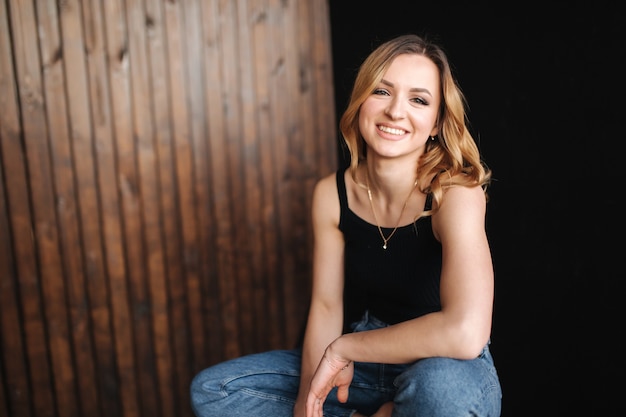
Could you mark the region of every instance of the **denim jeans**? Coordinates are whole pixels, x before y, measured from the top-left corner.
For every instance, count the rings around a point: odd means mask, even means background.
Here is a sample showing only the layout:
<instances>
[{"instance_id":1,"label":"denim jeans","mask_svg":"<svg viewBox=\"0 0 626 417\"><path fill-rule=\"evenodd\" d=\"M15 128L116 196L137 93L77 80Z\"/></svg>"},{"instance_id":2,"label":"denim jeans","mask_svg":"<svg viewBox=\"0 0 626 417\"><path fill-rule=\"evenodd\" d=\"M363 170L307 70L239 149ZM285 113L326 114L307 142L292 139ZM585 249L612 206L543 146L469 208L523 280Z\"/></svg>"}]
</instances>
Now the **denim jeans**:
<instances>
[{"instance_id":1,"label":"denim jeans","mask_svg":"<svg viewBox=\"0 0 626 417\"><path fill-rule=\"evenodd\" d=\"M356 411L370 416L385 402L394 401L393 417L480 416L499 417L501 408L501 388L495 367L487 344L477 358L472 360L461 360L437 357L423 359L409 364L395 365L375 363L355 363L354 377L349 390L348 403L340 403L336 397L336 389L332 390L324 404L324 417L349 417ZM293 409L299 386L301 353L300 349L272 351L244 356L209 367L196 375L191 384L191 404L196 417L292 417ZM386 324L366 313L362 320L352 325L353 331L364 331L386 326Z\"/></svg>"}]
</instances>

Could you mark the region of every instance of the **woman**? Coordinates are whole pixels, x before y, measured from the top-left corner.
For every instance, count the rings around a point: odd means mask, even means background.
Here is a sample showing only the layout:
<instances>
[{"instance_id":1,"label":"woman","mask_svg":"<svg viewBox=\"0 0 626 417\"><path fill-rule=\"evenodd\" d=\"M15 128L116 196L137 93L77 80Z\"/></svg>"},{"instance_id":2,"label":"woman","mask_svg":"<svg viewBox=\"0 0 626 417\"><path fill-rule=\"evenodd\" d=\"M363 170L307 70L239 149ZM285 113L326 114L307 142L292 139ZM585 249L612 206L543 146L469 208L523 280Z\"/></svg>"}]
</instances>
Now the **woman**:
<instances>
[{"instance_id":1,"label":"woman","mask_svg":"<svg viewBox=\"0 0 626 417\"><path fill-rule=\"evenodd\" d=\"M477 146L467 128L464 98L453 77L447 57L440 47L414 35L405 35L381 44L360 66L348 106L339 124L351 157L349 168L321 179L314 189L312 213L314 239L312 299L302 349L275 351L241 357L204 370L192 381L192 405L197 416L293 416L300 417L343 416L500 416L501 388L489 349L493 305L494 281L490 250L484 227L490 170L482 163Z\"/></svg>"}]
</instances>

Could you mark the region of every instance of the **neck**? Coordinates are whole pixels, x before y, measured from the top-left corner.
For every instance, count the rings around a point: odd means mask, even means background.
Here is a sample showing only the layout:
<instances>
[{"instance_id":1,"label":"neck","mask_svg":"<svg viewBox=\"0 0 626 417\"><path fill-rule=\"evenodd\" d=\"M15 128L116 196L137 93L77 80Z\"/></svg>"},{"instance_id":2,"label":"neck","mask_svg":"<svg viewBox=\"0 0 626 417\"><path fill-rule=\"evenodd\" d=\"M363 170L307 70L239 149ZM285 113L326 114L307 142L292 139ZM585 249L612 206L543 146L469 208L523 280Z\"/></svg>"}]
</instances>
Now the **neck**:
<instances>
[{"instance_id":1,"label":"neck","mask_svg":"<svg viewBox=\"0 0 626 417\"><path fill-rule=\"evenodd\" d=\"M387 237L383 232L376 211L375 207L374 200L370 186L369 176L366 174L366 185L368 197L373 216L381 238L382 240L382 248L386 250L388 243L395 233L399 226L408 203L418 181L416 179L406 198L403 203L393 229ZM389 216L390 211L392 211L391 204L387 204L386 211L386 216Z\"/></svg>"},{"instance_id":2,"label":"neck","mask_svg":"<svg viewBox=\"0 0 626 417\"><path fill-rule=\"evenodd\" d=\"M416 167L409 170L401 169L403 170L383 170L365 164L362 178L365 184L365 188L369 188L370 192L374 194L381 204L390 205L394 204L398 201L404 202L417 186L418 181L416 174L408 175L409 172L416 173Z\"/></svg>"}]
</instances>

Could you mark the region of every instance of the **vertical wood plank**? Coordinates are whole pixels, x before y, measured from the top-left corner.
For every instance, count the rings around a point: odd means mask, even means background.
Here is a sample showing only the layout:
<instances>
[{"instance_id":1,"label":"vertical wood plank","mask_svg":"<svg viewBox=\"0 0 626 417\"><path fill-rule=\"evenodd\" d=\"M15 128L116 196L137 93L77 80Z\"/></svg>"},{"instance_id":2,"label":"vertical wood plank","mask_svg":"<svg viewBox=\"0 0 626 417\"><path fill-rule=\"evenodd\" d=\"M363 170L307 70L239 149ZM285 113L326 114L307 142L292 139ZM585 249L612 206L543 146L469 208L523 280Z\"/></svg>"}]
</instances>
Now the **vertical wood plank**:
<instances>
[{"instance_id":1,"label":"vertical wood plank","mask_svg":"<svg viewBox=\"0 0 626 417\"><path fill-rule=\"evenodd\" d=\"M176 232L176 216L174 178L174 172L171 154L171 132L169 114L168 61L165 39L165 28L163 12L160 1L149 0L144 3L146 8L147 52L148 56L147 67L151 70L148 101L152 108L154 124L152 128L153 138L154 158L151 173L153 180L151 197L155 201L150 201L146 195L142 196L144 203L145 228L148 235L148 263L150 270L149 290L150 294L157 379L158 396L161 415L167 416L176 414L180 407L175 401L176 376L173 371L172 341L171 337L168 278L168 254L167 238Z\"/></svg>"},{"instance_id":2,"label":"vertical wood plank","mask_svg":"<svg viewBox=\"0 0 626 417\"><path fill-rule=\"evenodd\" d=\"M31 231L29 216L25 160L22 152L16 79L13 69L13 55L7 10L7 1L0 4L0 73L0 160L0 288L0 338L2 342L0 348L2 388L6 395L2 397L5 402L1 410L6 415L29 417L32 415L31 391L29 385L29 373L27 363L28 352L25 346L25 324L20 303L18 271L24 270L20 263L27 261L18 255L29 255L32 246L28 241ZM21 233L27 236L16 237Z\"/></svg>"},{"instance_id":3,"label":"vertical wood plank","mask_svg":"<svg viewBox=\"0 0 626 417\"><path fill-rule=\"evenodd\" d=\"M76 373L73 364L74 355L70 341L68 305L66 291L66 281L57 278L65 274L60 252L61 240L57 220L57 212L63 209L63 198L56 193L53 172L53 141L52 132L54 119L48 118L47 95L62 95L64 91L62 82L57 82L62 78L57 58L40 56L44 105L41 112L41 121L48 119L48 126L43 124L34 128L31 135L25 134L29 166L32 160L39 168L29 168L31 185L33 192L33 203L36 225L35 229L38 248L42 286L44 297L46 327L52 366L52 374L55 391L56 412L62 415L74 415L79 411L75 400L77 393ZM40 53L44 52L44 44L50 39L49 50L58 49L59 45L56 7L47 0L36 1L36 12L40 49ZM37 154L35 158L30 157Z\"/></svg>"},{"instance_id":4,"label":"vertical wood plank","mask_svg":"<svg viewBox=\"0 0 626 417\"><path fill-rule=\"evenodd\" d=\"M159 197L157 191L155 162L157 157L154 149L153 118L150 101L150 73L148 65L147 50L146 17L142 0L125 0L128 30L132 112L132 139L135 144L127 143L128 151L121 169L126 169L134 157L135 167L127 172L137 188L125 195L125 236L130 254L127 259L135 335L135 345L141 409L151 415L160 416L161 410L158 400L155 348L153 336L152 309L149 286L154 282L162 282L163 261L158 217Z\"/></svg>"},{"instance_id":5,"label":"vertical wood plank","mask_svg":"<svg viewBox=\"0 0 626 417\"><path fill-rule=\"evenodd\" d=\"M189 142L188 114L186 96L187 87L185 74L186 62L184 51L182 15L180 2L165 2L164 9L167 38L167 50L169 62L169 77L168 81L170 90L169 105L171 112L170 124L172 137L172 175L176 192L173 215L166 215L168 219L165 224L169 292L171 305L170 316L174 349L174 357L177 379L177 394L181 409L190 410L188 399L189 382L195 369L194 365L201 355L202 343L193 344L192 334L201 333L202 317L197 315L190 318L188 314L187 291L187 283L190 275L197 275L197 269L190 267L191 257L186 255L195 245L195 235L196 231L193 198L191 190L192 180L191 148Z\"/></svg>"},{"instance_id":6,"label":"vertical wood plank","mask_svg":"<svg viewBox=\"0 0 626 417\"><path fill-rule=\"evenodd\" d=\"M99 395L101 415L123 415L122 408L128 401L123 399L129 394L122 391L125 382L118 377L115 341L122 346L126 341L116 339L127 336L124 332L116 333L114 329L114 314L118 314L119 322L127 319L124 279L125 269L121 231L121 216L118 197L115 152L111 111L110 86L107 68L107 52L105 48L104 15L100 2L82 2L82 13L89 99L88 107L90 114L93 153L95 160L89 158L88 150L83 148L84 155L74 151L79 182L81 220L86 283L92 327L92 336L95 352L94 359L97 378L94 383ZM89 183L93 184L93 191L82 190ZM91 170L90 165L95 167L95 179Z\"/></svg>"},{"instance_id":7,"label":"vertical wood plank","mask_svg":"<svg viewBox=\"0 0 626 417\"><path fill-rule=\"evenodd\" d=\"M311 197L317 174L315 167L317 142L321 139L316 135L315 124L315 114L317 106L308 106L303 103L315 102L315 89L313 72L315 65L314 56L311 52L312 48L315 22L311 10L314 2L299 2L296 20L298 24L297 36L298 40L299 74L300 95L297 99L301 102L298 107L299 113L299 118L302 122L302 139L294 143L293 151L295 157L300 159L302 176L300 186L304 191L297 200L298 206L294 207L295 213L309 213L295 220L298 226L294 238L298 240L298 247L300 251L297 255L298 262L296 269L301 272L296 276L292 297L300 303L295 306L308 304L308 299L304 298L301 289L309 286L310 274L305 274L306 269L310 267L308 260L309 255L312 251L312 231L310 217ZM302 315L301 310L297 314Z\"/></svg>"},{"instance_id":8,"label":"vertical wood plank","mask_svg":"<svg viewBox=\"0 0 626 417\"><path fill-rule=\"evenodd\" d=\"M133 279L138 279L143 270L132 270L128 263L129 259L142 259L142 242L137 240L140 235L139 228L138 180L136 172L132 118L129 43L126 30L126 18L121 0L107 0L102 3L105 20L105 40L111 96L113 134L116 153L115 176L120 207L120 223L122 230L118 241L114 239L107 243L110 271L111 312L113 320L116 361L121 399L122 414L126 417L136 417L142 415L139 400L141 376L137 374L135 355L135 340L134 331L137 296L137 288L131 288ZM131 297L134 304L131 307Z\"/></svg>"},{"instance_id":9,"label":"vertical wood plank","mask_svg":"<svg viewBox=\"0 0 626 417\"><path fill-rule=\"evenodd\" d=\"M49 361L48 343L45 325L42 281L38 271L37 246L44 244L45 234L49 232L48 238L55 239L53 223L40 211L47 207L54 207L46 197L44 189L45 176L49 178L49 165L45 158L46 154L43 148L47 142L46 124L44 112L39 58L37 54L38 48L34 3L10 1L11 21L17 26L13 33L16 73L16 79L19 85L18 94L22 118L30 122L22 126L22 137L8 138L20 140L24 139L24 143L7 143L6 146L15 146L12 151L8 151L7 166L11 173L7 186L15 240L15 254L19 260L17 269L20 299L24 320L25 346L27 352L34 413L39 416L54 416L56 408L54 394L55 390L52 378L52 365ZM14 158L22 154L22 145L25 152L24 157L25 166L15 166ZM31 190L31 196L27 195L26 190ZM31 197L33 209L31 213Z\"/></svg>"},{"instance_id":10,"label":"vertical wood plank","mask_svg":"<svg viewBox=\"0 0 626 417\"><path fill-rule=\"evenodd\" d=\"M271 83L273 72L282 69L276 63L275 48L268 48L267 45L273 45L276 39L272 35L272 27L280 24L279 14L280 10L279 5L263 0L250 2L249 20L251 27L252 62L255 62L254 81L256 104L254 111L258 125L258 151L259 187L262 191L258 204L260 239L258 251L261 257L264 274L255 278L259 281L254 295L257 308L257 318L256 329L262 331L257 334L256 349L261 350L284 347L283 316L279 310L281 303L280 294L278 263L278 255L276 193L276 173L273 168L276 162L273 158L274 147L273 140L271 114L275 110L270 100L270 89L280 87Z\"/></svg>"},{"instance_id":11,"label":"vertical wood plank","mask_svg":"<svg viewBox=\"0 0 626 417\"><path fill-rule=\"evenodd\" d=\"M284 275L283 298L291 300L285 306L287 340L295 342L299 335L299 329L303 327L305 317L302 310L308 306L309 300L300 296L301 288L308 286L307 276L310 272L307 265L301 262L311 255L306 244L305 228L309 221L309 214L304 202L304 193L310 192L305 186L306 161L301 152L302 143L305 139L306 125L311 123L303 115L303 107L309 107L310 103L303 96L308 87L306 80L307 69L302 66L307 64L302 61L301 38L306 30L302 28L300 17L301 2L292 0L285 2L285 11L286 15L284 40L285 44L285 58L287 70L287 96L283 98L285 105L282 109L286 118L286 141L284 149L285 167L285 181L283 193L288 197L282 203L287 221L280 228L285 237L284 262L285 268Z\"/></svg>"},{"instance_id":12,"label":"vertical wood plank","mask_svg":"<svg viewBox=\"0 0 626 417\"><path fill-rule=\"evenodd\" d=\"M82 414L99 416L97 392L92 381L96 380L93 359L93 347L90 335L89 302L85 289L82 256L82 245L78 223L79 215L77 206L71 142L73 134L88 134L88 119L84 113L75 115L75 120L85 120L81 129L69 130L65 78L65 67L78 66L78 73L69 68L68 73L76 77L68 77L73 94L67 96L73 98L82 95L81 110L87 105L84 83L80 84L85 78L82 56L82 35L80 29L81 18L76 4L67 3L60 11L66 16L60 20L55 1L38 2L38 12L40 40L44 79L46 105L49 123L50 146L53 168L53 176L56 193L58 220L68 297L68 306L72 328L71 337L75 367L65 366L66 372L72 372L72 378L76 380L76 388L80 402ZM71 389L65 389L60 396L65 397L64 402L71 403L75 401L74 394ZM65 22L63 45L59 35L59 24ZM78 59L73 49L75 44L79 50Z\"/></svg>"},{"instance_id":13,"label":"vertical wood plank","mask_svg":"<svg viewBox=\"0 0 626 417\"><path fill-rule=\"evenodd\" d=\"M195 162L200 152L196 147L201 140L203 126L201 117L203 108L202 97L201 59L202 55L201 46L202 40L200 36L199 5L196 1L184 0L182 4L184 28L183 35L185 50L185 74L187 85L185 92L185 98L187 102L184 135L187 142L181 150L180 156L185 158L186 167L179 166L184 169L182 180L187 180L184 184L179 181L184 194L185 201L183 218L184 255L188 273L187 278L187 291L188 313L193 326L191 332L194 351L193 363L197 366L206 363L204 359L210 339L205 332L204 325L203 278L202 258L207 255L200 250L202 246L203 223L200 214L204 208L203 202L198 195L202 165Z\"/></svg>"},{"instance_id":14,"label":"vertical wood plank","mask_svg":"<svg viewBox=\"0 0 626 417\"><path fill-rule=\"evenodd\" d=\"M222 111L223 129L221 133L225 146L223 157L227 160L230 193L229 198L231 202L231 215L233 227L228 238L229 244L233 252L234 275L218 277L223 281L230 280L226 285L233 285L234 292L227 294L233 296L222 298L222 306L225 356L230 358L241 355L241 344L250 339L244 328L249 330L250 316L245 303L247 299L246 289L241 285L249 275L249 266L245 258L245 251L247 247L246 238L242 233L246 228L242 226L245 222L245 208L243 203L245 198L241 181L243 170L238 158L239 154L241 134L239 127L242 115L238 113L238 94L240 89L238 75L236 23L236 2L224 0L218 0L218 7L217 14L219 21L224 23L219 25L219 41L220 55L217 61L221 63L220 73L221 75L220 92L223 102ZM218 217L216 221L222 221Z\"/></svg>"},{"instance_id":15,"label":"vertical wood plank","mask_svg":"<svg viewBox=\"0 0 626 417\"><path fill-rule=\"evenodd\" d=\"M316 144L316 159L315 164L316 176L321 177L337 170L339 160L336 154L337 143L334 139L338 128L335 116L335 111L333 81L332 42L330 24L330 12L327 0L318 0L313 3L312 11L313 33L313 46L311 50L315 64L314 69L314 90L316 94L316 120L315 124L316 130L314 143Z\"/></svg>"},{"instance_id":16,"label":"vertical wood plank","mask_svg":"<svg viewBox=\"0 0 626 417\"><path fill-rule=\"evenodd\" d=\"M13 415L30 416L29 385L24 342L21 329L23 325L18 300L16 269L13 260L11 226L8 212L7 199L4 187L5 173L0 169L0 289L0 304L2 308L0 312L0 339L3 343L0 347L0 356L2 365L0 369L0 390L0 415L5 416ZM7 132L0 128L0 145L5 141ZM0 117L0 127L4 125L8 118ZM8 91L0 85L0 94ZM0 146L0 157L6 147ZM11 109L7 105L4 109ZM5 99L3 104L7 104ZM4 161L1 166L5 166Z\"/></svg>"},{"instance_id":17,"label":"vertical wood plank","mask_svg":"<svg viewBox=\"0 0 626 417\"><path fill-rule=\"evenodd\" d=\"M239 327L237 322L238 306L236 299L236 283L233 278L236 274L235 251L232 238L234 233L233 202L230 197L232 180L228 174L229 166L227 138L224 134L225 124L223 113L226 105L222 91L222 69L221 50L222 36L219 0L202 2L202 38L206 40L203 52L204 101L206 105L207 147L207 159L210 163L212 173L207 173L212 189L211 202L213 209L209 232L213 242L212 247L213 272L209 276L210 280L209 291L206 295L204 312L206 320L206 329L211 333L210 350L215 353L207 358L211 364L229 357L235 356L239 350L237 336Z\"/></svg>"},{"instance_id":18,"label":"vertical wood plank","mask_svg":"<svg viewBox=\"0 0 626 417\"><path fill-rule=\"evenodd\" d=\"M0 169L0 289L0 304L2 308L0 312L0 339L3 343L0 347L0 401L0 416L9 416L13 415L26 416L31 416L30 405L28 398L28 389L27 369L24 352L24 345L21 333L22 322L19 309L15 267L12 262L13 258L9 218L4 185L4 173ZM4 134L0 131L0 143ZM1 87L0 92L5 91Z\"/></svg>"},{"instance_id":19,"label":"vertical wood plank","mask_svg":"<svg viewBox=\"0 0 626 417\"><path fill-rule=\"evenodd\" d=\"M237 103L234 114L238 115L236 126L234 123L227 129L241 139L241 146L238 164L243 177L241 182L242 202L244 206L243 221L246 227L238 228L236 240L246 247L246 251L239 251L239 268L242 272L239 284L242 288L239 292L242 307L239 312L244 329L241 336L242 354L254 352L267 327L265 323L266 317L262 307L263 289L262 282L266 276L261 260L263 252L261 234L263 225L259 217L261 204L261 193L264 184L259 164L259 141L257 123L258 112L253 73L245 63L254 62L256 69L263 66L265 62L255 62L250 45L254 43L251 37L250 28L253 23L249 20L247 2L242 0L237 3L236 22L238 46L235 50L239 53L235 58L238 63L237 70Z\"/></svg>"},{"instance_id":20,"label":"vertical wood plank","mask_svg":"<svg viewBox=\"0 0 626 417\"><path fill-rule=\"evenodd\" d=\"M282 332L282 343L287 347L293 347L298 339L290 329L296 322L299 327L303 321L294 316L292 301L282 301L290 300L288 288L295 271L294 255L290 233L293 214L290 209L290 201L297 187L292 179L296 173L290 169L288 154L289 142L298 124L296 117L292 91L297 91L297 71L293 71L296 60L295 52L292 47L294 41L293 28L297 25L292 20L293 4L279 0L269 0L278 15L270 25L272 34L268 41L275 48L266 48L274 56L271 72L271 82L269 88L269 98L271 106L271 127L270 134L272 138L273 156L272 154L275 190L273 201L276 207L276 239L275 248L279 264L276 277L275 287L269 291L275 291L277 299L276 304L281 323L284 328Z\"/></svg>"},{"instance_id":21,"label":"vertical wood plank","mask_svg":"<svg viewBox=\"0 0 626 417\"><path fill-rule=\"evenodd\" d=\"M190 118L191 138L193 149L193 164L194 174L193 191L196 203L195 207L198 230L198 245L206 250L198 251L198 261L199 271L198 282L192 282L199 292L200 298L193 300L199 303L193 305L194 310L203 318L201 332L204 338L205 350L215 351L220 340L219 327L210 328L206 325L210 322L203 320L220 315L219 302L216 285L216 251L214 239L214 209L211 199L212 192L210 179L212 172L212 166L208 154L209 139L207 135L207 106L211 101L205 101L204 90L207 86L204 78L205 68L203 25L204 27L202 4L197 2L188 2L185 9L186 13L186 21L189 25L187 57L189 66L188 71L190 106Z\"/></svg>"}]
</instances>

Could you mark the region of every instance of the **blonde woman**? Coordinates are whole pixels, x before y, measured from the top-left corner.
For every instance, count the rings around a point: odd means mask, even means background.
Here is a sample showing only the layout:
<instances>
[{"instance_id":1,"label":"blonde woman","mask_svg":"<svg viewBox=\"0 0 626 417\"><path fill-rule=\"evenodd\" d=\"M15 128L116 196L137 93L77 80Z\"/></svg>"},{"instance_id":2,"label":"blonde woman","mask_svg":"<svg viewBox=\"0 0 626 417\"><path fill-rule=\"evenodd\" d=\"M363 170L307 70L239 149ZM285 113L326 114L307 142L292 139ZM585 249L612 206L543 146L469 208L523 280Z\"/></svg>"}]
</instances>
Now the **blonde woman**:
<instances>
[{"instance_id":1,"label":"blonde woman","mask_svg":"<svg viewBox=\"0 0 626 417\"><path fill-rule=\"evenodd\" d=\"M494 276L490 249L485 230L487 191L491 173L482 161L476 144L467 128L464 98L451 72L449 62L442 48L414 34L391 39L374 50L359 69L347 109L340 120L340 128L351 157L349 168L320 179L314 191L312 213L314 239L312 299L302 349L267 352L232 360L201 371L192 384L192 403L197 416L283 416L310 417L500 416L502 390L489 348L494 294Z\"/></svg>"}]
</instances>

